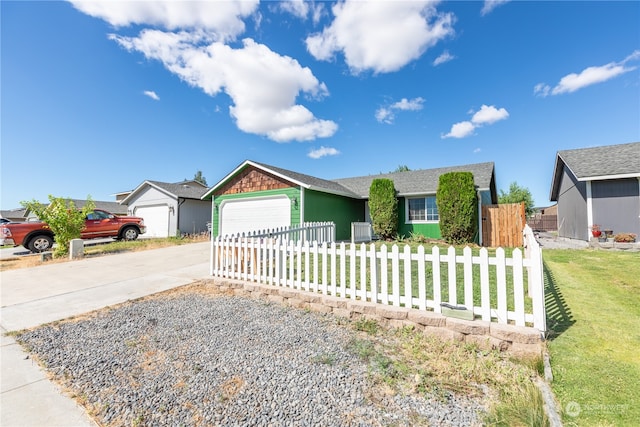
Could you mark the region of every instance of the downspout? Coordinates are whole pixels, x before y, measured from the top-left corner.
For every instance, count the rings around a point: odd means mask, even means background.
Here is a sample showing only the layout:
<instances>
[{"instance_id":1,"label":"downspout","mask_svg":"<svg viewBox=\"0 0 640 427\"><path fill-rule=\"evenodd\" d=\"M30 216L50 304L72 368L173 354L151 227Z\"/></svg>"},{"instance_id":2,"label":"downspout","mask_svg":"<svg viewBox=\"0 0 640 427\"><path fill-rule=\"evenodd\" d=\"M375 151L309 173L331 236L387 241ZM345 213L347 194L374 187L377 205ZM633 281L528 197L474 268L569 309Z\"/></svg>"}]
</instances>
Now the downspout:
<instances>
[{"instance_id":1,"label":"downspout","mask_svg":"<svg viewBox=\"0 0 640 427\"><path fill-rule=\"evenodd\" d=\"M178 203L176 217L176 236L179 230L179 226L180 222L179 223L180 213L180 208L182 204L186 202L186 199L183 198L181 202L181 198L178 198Z\"/></svg>"},{"instance_id":2,"label":"downspout","mask_svg":"<svg viewBox=\"0 0 640 427\"><path fill-rule=\"evenodd\" d=\"M587 218L588 226L586 234L587 236L586 240L589 241L589 231L594 223L593 217L592 194L591 181L586 181L587 214Z\"/></svg>"},{"instance_id":3,"label":"downspout","mask_svg":"<svg viewBox=\"0 0 640 427\"><path fill-rule=\"evenodd\" d=\"M300 186L300 204L299 202L300 217L299 221L300 225L304 224L305 220L304 219L305 191L304 187Z\"/></svg>"}]
</instances>

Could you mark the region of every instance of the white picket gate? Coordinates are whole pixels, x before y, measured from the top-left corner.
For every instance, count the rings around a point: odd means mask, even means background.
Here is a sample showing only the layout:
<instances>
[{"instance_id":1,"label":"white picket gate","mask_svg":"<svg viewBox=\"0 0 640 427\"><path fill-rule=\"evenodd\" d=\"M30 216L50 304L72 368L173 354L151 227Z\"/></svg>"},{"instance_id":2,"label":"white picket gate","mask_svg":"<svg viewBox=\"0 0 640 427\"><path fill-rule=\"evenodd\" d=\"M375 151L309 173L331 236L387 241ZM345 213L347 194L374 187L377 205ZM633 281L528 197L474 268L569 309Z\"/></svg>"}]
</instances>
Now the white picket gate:
<instances>
[{"instance_id":1,"label":"white picket gate","mask_svg":"<svg viewBox=\"0 0 640 427\"><path fill-rule=\"evenodd\" d=\"M520 248L514 249L510 257L506 257L504 249L498 248L493 256L483 247L476 256L468 246L459 255L453 246L444 251L435 245L429 252L421 245L413 253L409 244L403 247L369 244L323 243L277 238L217 238L212 241L211 276L242 280L277 286L286 287L345 298L441 312L441 303L463 306L483 320L520 326L532 325L541 331L546 331L541 250L530 230L525 230L525 256ZM525 298L531 298L531 310L525 310Z\"/></svg>"}]
</instances>

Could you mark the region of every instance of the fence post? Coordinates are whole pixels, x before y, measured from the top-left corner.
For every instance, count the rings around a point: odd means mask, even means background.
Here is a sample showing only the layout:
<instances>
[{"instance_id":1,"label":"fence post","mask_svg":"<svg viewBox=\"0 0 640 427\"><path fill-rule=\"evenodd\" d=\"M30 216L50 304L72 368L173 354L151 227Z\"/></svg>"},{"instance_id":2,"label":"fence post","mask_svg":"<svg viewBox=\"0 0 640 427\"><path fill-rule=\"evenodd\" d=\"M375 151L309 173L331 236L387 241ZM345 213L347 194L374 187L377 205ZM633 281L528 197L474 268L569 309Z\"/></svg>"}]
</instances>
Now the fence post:
<instances>
[{"instance_id":1,"label":"fence post","mask_svg":"<svg viewBox=\"0 0 640 427\"><path fill-rule=\"evenodd\" d=\"M534 322L534 327L543 333L546 332L546 317L544 301L544 288L543 269L542 250L535 240L532 244L531 257L531 283L533 286L531 287Z\"/></svg>"}]
</instances>

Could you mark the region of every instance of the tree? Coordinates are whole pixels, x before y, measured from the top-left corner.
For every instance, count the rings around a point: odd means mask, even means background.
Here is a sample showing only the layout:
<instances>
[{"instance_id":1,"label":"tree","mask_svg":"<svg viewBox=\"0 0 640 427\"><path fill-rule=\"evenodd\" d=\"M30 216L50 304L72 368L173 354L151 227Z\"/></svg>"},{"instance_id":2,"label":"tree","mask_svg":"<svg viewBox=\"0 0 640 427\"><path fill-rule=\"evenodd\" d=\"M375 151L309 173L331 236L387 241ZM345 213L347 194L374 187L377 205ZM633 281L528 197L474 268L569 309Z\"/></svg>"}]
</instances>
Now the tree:
<instances>
[{"instance_id":1,"label":"tree","mask_svg":"<svg viewBox=\"0 0 640 427\"><path fill-rule=\"evenodd\" d=\"M412 170L406 165L399 165L392 173L400 172L404 172Z\"/></svg>"},{"instance_id":2,"label":"tree","mask_svg":"<svg viewBox=\"0 0 640 427\"><path fill-rule=\"evenodd\" d=\"M206 186L208 186L206 179L202 174L202 171L198 170L196 174L194 176L194 180Z\"/></svg>"},{"instance_id":3,"label":"tree","mask_svg":"<svg viewBox=\"0 0 640 427\"><path fill-rule=\"evenodd\" d=\"M90 196L87 197L87 202L82 209L76 208L75 204L72 200L49 195L49 204L45 205L35 200L25 202L21 202L22 206L32 212L41 220L47 223L54 235L57 246L54 252L54 257L64 256L68 254L69 248L69 244L72 239L80 238L82 229L85 227L85 218L96 207Z\"/></svg>"},{"instance_id":4,"label":"tree","mask_svg":"<svg viewBox=\"0 0 640 427\"><path fill-rule=\"evenodd\" d=\"M393 181L389 179L379 178L372 181L369 191L369 206L372 223L373 231L383 239L393 238L397 234L398 220L398 204Z\"/></svg>"},{"instance_id":5,"label":"tree","mask_svg":"<svg viewBox=\"0 0 640 427\"><path fill-rule=\"evenodd\" d=\"M440 175L436 196L436 202L438 209L441 234L444 240L451 244L461 244L474 242L478 228L478 218L477 211L478 205L473 176L471 172L450 172Z\"/></svg>"},{"instance_id":6,"label":"tree","mask_svg":"<svg viewBox=\"0 0 640 427\"><path fill-rule=\"evenodd\" d=\"M525 202L525 211L527 217L534 213L534 201L529 189L525 187L520 187L515 181L510 184L508 193L506 193L502 190L500 190L500 194L497 201L501 204L514 203L518 203Z\"/></svg>"}]
</instances>

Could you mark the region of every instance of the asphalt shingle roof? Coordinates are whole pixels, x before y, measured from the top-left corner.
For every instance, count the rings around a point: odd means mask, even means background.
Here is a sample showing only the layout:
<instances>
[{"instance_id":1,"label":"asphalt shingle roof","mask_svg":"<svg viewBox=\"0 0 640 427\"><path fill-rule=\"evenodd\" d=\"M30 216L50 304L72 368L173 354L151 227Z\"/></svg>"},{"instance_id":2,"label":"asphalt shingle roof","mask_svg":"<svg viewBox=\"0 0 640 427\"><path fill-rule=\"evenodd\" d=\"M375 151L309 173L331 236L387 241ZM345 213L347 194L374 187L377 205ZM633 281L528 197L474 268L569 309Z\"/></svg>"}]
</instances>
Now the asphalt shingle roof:
<instances>
[{"instance_id":1,"label":"asphalt shingle roof","mask_svg":"<svg viewBox=\"0 0 640 427\"><path fill-rule=\"evenodd\" d=\"M333 181L351 190L363 198L368 198L369 190L372 180L378 178L387 178L393 180L396 189L399 195L406 195L432 193L435 194L438 186L440 175L450 172L469 172L473 173L475 185L480 189L491 189L491 182L493 177L494 167L494 162L492 162L474 164L439 168L408 171L349 178L338 179Z\"/></svg>"},{"instance_id":2,"label":"asphalt shingle roof","mask_svg":"<svg viewBox=\"0 0 640 427\"><path fill-rule=\"evenodd\" d=\"M592 177L600 177L614 175L624 175L635 174L640 175L640 142L624 144L578 149L558 151L558 155L564 163L575 175L578 179Z\"/></svg>"},{"instance_id":3,"label":"asphalt shingle roof","mask_svg":"<svg viewBox=\"0 0 640 427\"><path fill-rule=\"evenodd\" d=\"M312 189L323 190L330 192L335 192L340 193L354 197L359 197L359 194L352 191L339 183L335 181L323 179L280 168L257 162L252 162L254 163L288 178L307 185Z\"/></svg>"},{"instance_id":4,"label":"asphalt shingle roof","mask_svg":"<svg viewBox=\"0 0 640 427\"><path fill-rule=\"evenodd\" d=\"M208 188L205 186L195 181L186 181L175 183L169 183L149 180L148 182L180 198L199 199L207 192Z\"/></svg>"},{"instance_id":5,"label":"asphalt shingle roof","mask_svg":"<svg viewBox=\"0 0 640 427\"><path fill-rule=\"evenodd\" d=\"M368 198L371 182L377 178L391 178L399 195L426 194L435 193L437 189L440 175L450 172L465 171L473 174L476 187L483 189L492 189L492 181L494 170L494 163L490 162L467 165L381 174L330 180L326 180L292 171L257 162L252 162L260 166L306 185L313 189L346 195L358 198Z\"/></svg>"}]
</instances>

